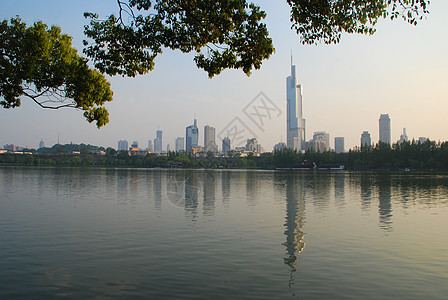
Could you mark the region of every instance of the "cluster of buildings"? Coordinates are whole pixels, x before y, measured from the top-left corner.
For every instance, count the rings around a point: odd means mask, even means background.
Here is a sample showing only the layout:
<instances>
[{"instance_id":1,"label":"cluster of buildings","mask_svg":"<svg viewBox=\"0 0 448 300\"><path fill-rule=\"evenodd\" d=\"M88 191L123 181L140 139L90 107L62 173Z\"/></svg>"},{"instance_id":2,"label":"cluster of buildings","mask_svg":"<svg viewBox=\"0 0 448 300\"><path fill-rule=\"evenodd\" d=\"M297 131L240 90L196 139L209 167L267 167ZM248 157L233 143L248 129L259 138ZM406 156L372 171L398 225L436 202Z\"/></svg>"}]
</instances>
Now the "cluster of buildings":
<instances>
[{"instance_id":1,"label":"cluster of buildings","mask_svg":"<svg viewBox=\"0 0 448 300\"><path fill-rule=\"evenodd\" d=\"M133 142L129 148L128 140L122 140L118 141L118 151L129 151L133 154L138 154L145 155L149 153L165 154L171 151L175 151L179 153L190 153L194 155L206 155L210 153L216 154L220 153L224 154L237 153L242 156L250 154L259 155L264 152L263 147L259 144L257 139L255 138L248 139L245 147L238 147L232 148L231 141L228 137L224 137L222 142L221 152L216 141L216 129L210 125L205 125L203 130L204 140L203 146L199 144L199 130L197 120L195 117L192 125L187 126L185 137L176 137L174 149L168 143L166 149L162 149L163 141L163 134L162 130L158 129L154 141L148 140L148 145L145 149L140 148L137 141Z\"/></svg>"},{"instance_id":2,"label":"cluster of buildings","mask_svg":"<svg viewBox=\"0 0 448 300\"><path fill-rule=\"evenodd\" d=\"M232 148L232 142L228 137L224 137L221 142L221 151L219 151L218 143L216 140L216 131L214 127L205 124L203 132L204 141L201 146L199 142L199 130L197 120L195 117L193 124L186 127L185 137L177 137L173 147L169 144L163 149L163 132L159 128L154 139L148 141L147 147L139 147L138 142L134 141L130 146L126 140L118 141L118 151L129 151L133 154L138 154L145 155L149 153L163 154L172 151L190 153L196 155L207 155L207 153L221 154L236 153L243 156L250 154L258 155L264 152L263 148L255 138L248 139L245 147L238 147ZM303 117L302 106L303 102L302 87L296 75L296 66L294 65L291 56L291 75L286 78L287 109L286 112L286 130L287 138L286 143L280 142L273 147L273 152L286 148L301 152L310 150L320 152L331 150L330 145L330 137L329 133L322 131L314 132L312 139L306 141L306 123ZM381 114L379 121L379 142L391 144L391 121L388 114ZM334 137L334 152L340 153L345 151L344 142L344 137ZM367 131L363 131L361 135L360 147L371 146L372 144L371 134ZM3 150L12 152L23 151L14 145L5 145ZM405 127L398 143L408 141ZM39 144L39 148L44 148L44 142L41 140ZM426 141L426 137L420 137L418 141L422 142Z\"/></svg>"}]
</instances>

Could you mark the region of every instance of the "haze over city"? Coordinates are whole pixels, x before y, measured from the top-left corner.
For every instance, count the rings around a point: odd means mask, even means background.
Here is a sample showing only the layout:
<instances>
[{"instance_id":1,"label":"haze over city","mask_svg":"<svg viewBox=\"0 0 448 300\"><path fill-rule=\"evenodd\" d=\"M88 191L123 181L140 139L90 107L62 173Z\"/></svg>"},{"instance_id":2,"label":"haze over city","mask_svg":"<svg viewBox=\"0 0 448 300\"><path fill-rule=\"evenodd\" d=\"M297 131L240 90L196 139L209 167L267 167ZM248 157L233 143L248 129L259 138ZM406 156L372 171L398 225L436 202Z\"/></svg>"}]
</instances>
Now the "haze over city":
<instances>
[{"instance_id":1,"label":"haze over city","mask_svg":"<svg viewBox=\"0 0 448 300\"><path fill-rule=\"evenodd\" d=\"M176 137L185 135L185 127L191 124L196 115L200 132L199 141L203 141L203 126L208 125L215 127L217 135L236 117L244 118L244 110L261 92L280 109L280 114L274 116L261 128L249 124L260 142L268 152L280 141L286 142L286 77L290 75L291 52L303 92L303 116L306 120L306 140L311 139L314 131L325 131L330 134L331 148L335 136L345 137L345 150L359 145L362 131L369 131L373 142L378 142L378 121L380 114L388 113L391 119L392 142L396 142L405 126L410 139L423 136L438 141L448 140L446 111L448 111L448 98L445 91L448 72L448 30L442 14L448 9L447 1L432 1L429 7L430 15L415 27L402 21L380 20L374 36L344 35L339 45L307 46L300 44L299 38L290 28L289 7L285 1L256 1L267 13L266 21L277 52L248 78L242 71L228 70L210 80L204 71L197 69L192 55L169 50L157 57L154 71L136 78L108 77L114 94L114 101L106 106L110 113L110 123L99 130L94 125L86 122L80 111L69 109L54 111L43 110L27 99L23 99L21 108L0 110L0 146L11 144L36 148L42 138L48 147L58 142L58 134L61 143L85 143L116 148L118 140L138 141L140 145L146 145L148 140L153 140L159 127L163 132L164 150L167 144L173 145ZM82 17L85 11L97 12L103 18L118 11L116 1L72 1L63 3L59 1L24 1L16 2L0 0L0 17L5 20L18 15L30 25L39 19L47 24L60 26L63 32L73 36L73 45L82 54L83 27L88 22Z\"/></svg>"}]
</instances>

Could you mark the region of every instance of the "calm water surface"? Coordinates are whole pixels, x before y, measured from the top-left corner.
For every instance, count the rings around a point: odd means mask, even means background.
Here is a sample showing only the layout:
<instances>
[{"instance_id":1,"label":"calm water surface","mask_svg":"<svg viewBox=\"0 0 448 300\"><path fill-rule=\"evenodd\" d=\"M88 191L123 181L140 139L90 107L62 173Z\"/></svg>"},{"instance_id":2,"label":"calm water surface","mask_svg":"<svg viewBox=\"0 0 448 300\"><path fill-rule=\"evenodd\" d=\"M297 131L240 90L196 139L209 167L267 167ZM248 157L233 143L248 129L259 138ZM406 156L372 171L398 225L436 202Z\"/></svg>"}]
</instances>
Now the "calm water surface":
<instances>
[{"instance_id":1,"label":"calm water surface","mask_svg":"<svg viewBox=\"0 0 448 300\"><path fill-rule=\"evenodd\" d=\"M101 299L280 299L293 297L306 299L446 299L448 292L448 176L431 174L324 172L168 170L149 169L70 169L2 167L0 171L0 299L96 298Z\"/></svg>"}]
</instances>

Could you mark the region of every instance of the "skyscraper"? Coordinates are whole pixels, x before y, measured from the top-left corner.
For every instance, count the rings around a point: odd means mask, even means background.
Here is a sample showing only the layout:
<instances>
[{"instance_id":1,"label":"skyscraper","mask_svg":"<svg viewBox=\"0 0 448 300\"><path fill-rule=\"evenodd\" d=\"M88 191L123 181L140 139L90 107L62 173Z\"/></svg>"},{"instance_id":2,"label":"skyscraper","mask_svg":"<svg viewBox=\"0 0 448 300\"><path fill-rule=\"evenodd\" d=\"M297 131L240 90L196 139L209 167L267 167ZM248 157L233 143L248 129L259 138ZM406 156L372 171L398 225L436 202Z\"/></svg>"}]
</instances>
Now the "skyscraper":
<instances>
[{"instance_id":1,"label":"skyscraper","mask_svg":"<svg viewBox=\"0 0 448 300\"><path fill-rule=\"evenodd\" d=\"M222 153L226 153L230 151L231 145L230 139L228 137L224 137L222 141Z\"/></svg>"},{"instance_id":2,"label":"skyscraper","mask_svg":"<svg viewBox=\"0 0 448 300\"><path fill-rule=\"evenodd\" d=\"M194 124L187 127L186 128L186 151L188 151L192 148L194 147L198 147L198 142L199 134L197 124L197 119L194 119Z\"/></svg>"},{"instance_id":3,"label":"skyscraper","mask_svg":"<svg viewBox=\"0 0 448 300\"><path fill-rule=\"evenodd\" d=\"M118 143L118 149L116 150L121 151L125 151L129 150L128 148L128 144L127 140L119 140Z\"/></svg>"},{"instance_id":4,"label":"skyscraper","mask_svg":"<svg viewBox=\"0 0 448 300\"><path fill-rule=\"evenodd\" d=\"M287 86L287 147L291 149L300 151L305 149L305 120L302 116L302 88L296 75L296 67L292 61L292 55L291 57L291 76L288 76L286 80Z\"/></svg>"},{"instance_id":5,"label":"skyscraper","mask_svg":"<svg viewBox=\"0 0 448 300\"><path fill-rule=\"evenodd\" d=\"M177 139L176 137L175 147L175 151L178 152L186 150L184 148L184 138L182 137L178 137Z\"/></svg>"},{"instance_id":6,"label":"skyscraper","mask_svg":"<svg viewBox=\"0 0 448 300\"><path fill-rule=\"evenodd\" d=\"M372 145L371 141L371 137L369 132L367 131L363 131L362 135L361 136L361 147L366 147L366 146L370 147Z\"/></svg>"},{"instance_id":7,"label":"skyscraper","mask_svg":"<svg viewBox=\"0 0 448 300\"><path fill-rule=\"evenodd\" d=\"M403 128L403 134L400 135L400 140L397 142L400 144L404 143L402 142L406 142L408 141L408 137L406 133L406 128Z\"/></svg>"},{"instance_id":8,"label":"skyscraper","mask_svg":"<svg viewBox=\"0 0 448 300\"><path fill-rule=\"evenodd\" d=\"M379 142L391 144L391 122L390 118L388 114L382 114L380 115L379 124Z\"/></svg>"},{"instance_id":9,"label":"skyscraper","mask_svg":"<svg viewBox=\"0 0 448 300\"><path fill-rule=\"evenodd\" d=\"M150 140L148 140L148 151L153 151L152 141Z\"/></svg>"},{"instance_id":10,"label":"skyscraper","mask_svg":"<svg viewBox=\"0 0 448 300\"><path fill-rule=\"evenodd\" d=\"M335 137L334 142L335 152L337 153L341 153L345 151L344 146L344 137Z\"/></svg>"},{"instance_id":11,"label":"skyscraper","mask_svg":"<svg viewBox=\"0 0 448 300\"><path fill-rule=\"evenodd\" d=\"M45 145L43 139L41 139L41 141L39 143L39 149L41 149L45 147Z\"/></svg>"},{"instance_id":12,"label":"skyscraper","mask_svg":"<svg viewBox=\"0 0 448 300\"><path fill-rule=\"evenodd\" d=\"M154 140L154 153L162 153L162 146L163 148L162 139L162 132L161 130L157 130L156 133L156 138Z\"/></svg>"},{"instance_id":13,"label":"skyscraper","mask_svg":"<svg viewBox=\"0 0 448 300\"><path fill-rule=\"evenodd\" d=\"M217 151L216 150L215 133L215 128L208 125L207 125L205 126L204 127L204 148L206 153L210 151L213 152Z\"/></svg>"},{"instance_id":14,"label":"skyscraper","mask_svg":"<svg viewBox=\"0 0 448 300\"><path fill-rule=\"evenodd\" d=\"M324 145L320 147L324 147L325 150L330 150L330 135L324 131L319 131L321 132L315 132L313 136L313 140L316 141L320 141L318 142L324 143Z\"/></svg>"}]
</instances>

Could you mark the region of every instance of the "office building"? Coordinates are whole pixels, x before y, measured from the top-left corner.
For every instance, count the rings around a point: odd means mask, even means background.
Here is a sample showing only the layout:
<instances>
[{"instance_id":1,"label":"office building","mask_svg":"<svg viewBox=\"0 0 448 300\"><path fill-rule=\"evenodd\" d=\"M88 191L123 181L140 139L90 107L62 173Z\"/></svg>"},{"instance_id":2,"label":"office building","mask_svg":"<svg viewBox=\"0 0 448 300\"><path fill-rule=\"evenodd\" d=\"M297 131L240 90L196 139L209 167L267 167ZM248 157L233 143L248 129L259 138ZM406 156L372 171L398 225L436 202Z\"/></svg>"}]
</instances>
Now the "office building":
<instances>
[{"instance_id":1,"label":"office building","mask_svg":"<svg viewBox=\"0 0 448 300\"><path fill-rule=\"evenodd\" d=\"M185 150L184 145L184 138L182 137L178 137L177 139L176 137L175 146L175 150L176 152L180 152Z\"/></svg>"},{"instance_id":2,"label":"office building","mask_svg":"<svg viewBox=\"0 0 448 300\"><path fill-rule=\"evenodd\" d=\"M118 142L118 146L117 150L120 151L125 151L129 150L128 144L127 140L119 140Z\"/></svg>"},{"instance_id":3,"label":"office building","mask_svg":"<svg viewBox=\"0 0 448 300\"><path fill-rule=\"evenodd\" d=\"M287 145L283 142L281 142L279 143L275 145L274 144L273 151L274 152L279 151L285 148L287 148Z\"/></svg>"},{"instance_id":4,"label":"office building","mask_svg":"<svg viewBox=\"0 0 448 300\"><path fill-rule=\"evenodd\" d=\"M315 132L313 136L313 140L315 141L319 141L321 142L320 145L324 144L322 145L324 146L319 146L324 148L324 152L326 150L330 150L330 135L324 131L319 131L321 132Z\"/></svg>"},{"instance_id":5,"label":"office building","mask_svg":"<svg viewBox=\"0 0 448 300\"><path fill-rule=\"evenodd\" d=\"M256 153L263 153L264 151L261 145L259 144L257 139L255 138L251 138L253 139L248 139L246 145L245 150L249 152Z\"/></svg>"},{"instance_id":6,"label":"office building","mask_svg":"<svg viewBox=\"0 0 448 300\"><path fill-rule=\"evenodd\" d=\"M292 61L292 55L291 57L291 76L288 76L286 80L287 96L287 147L294 150L300 151L305 149L305 120L302 115L302 87L296 75L296 67Z\"/></svg>"},{"instance_id":7,"label":"office building","mask_svg":"<svg viewBox=\"0 0 448 300\"><path fill-rule=\"evenodd\" d=\"M151 140L148 140L148 149L147 150L152 152L153 151L153 147L152 142Z\"/></svg>"},{"instance_id":8,"label":"office building","mask_svg":"<svg viewBox=\"0 0 448 300\"><path fill-rule=\"evenodd\" d=\"M369 147L373 144L371 142L371 137L369 132L364 130L361 136L361 148L364 147Z\"/></svg>"},{"instance_id":9,"label":"office building","mask_svg":"<svg viewBox=\"0 0 448 300\"><path fill-rule=\"evenodd\" d=\"M379 124L379 142L390 144L391 144L391 122L390 118L388 114L382 114L380 115Z\"/></svg>"},{"instance_id":10,"label":"office building","mask_svg":"<svg viewBox=\"0 0 448 300\"><path fill-rule=\"evenodd\" d=\"M334 148L336 153L341 153L345 152L344 143L344 137L335 137L334 142Z\"/></svg>"},{"instance_id":11,"label":"office building","mask_svg":"<svg viewBox=\"0 0 448 300\"><path fill-rule=\"evenodd\" d=\"M162 130L157 130L156 133L156 138L154 140L154 153L162 153L162 149L163 145L162 140Z\"/></svg>"},{"instance_id":12,"label":"office building","mask_svg":"<svg viewBox=\"0 0 448 300\"><path fill-rule=\"evenodd\" d=\"M212 152L216 152L215 132L215 128L208 125L204 126L204 149L206 153L211 151Z\"/></svg>"},{"instance_id":13,"label":"office building","mask_svg":"<svg viewBox=\"0 0 448 300\"><path fill-rule=\"evenodd\" d=\"M229 138L228 137L224 137L222 141L222 153L226 153L230 151L231 147L231 143Z\"/></svg>"},{"instance_id":14,"label":"office building","mask_svg":"<svg viewBox=\"0 0 448 300\"><path fill-rule=\"evenodd\" d=\"M187 127L186 128L186 151L190 151L191 148L195 148L198 147L198 143L199 133L197 125L197 119L194 119L194 124Z\"/></svg>"},{"instance_id":15,"label":"office building","mask_svg":"<svg viewBox=\"0 0 448 300\"><path fill-rule=\"evenodd\" d=\"M408 137L406 133L406 128L403 128L403 132L400 136L400 140L397 142L400 144L404 143L402 142L406 142L408 141Z\"/></svg>"}]
</instances>

